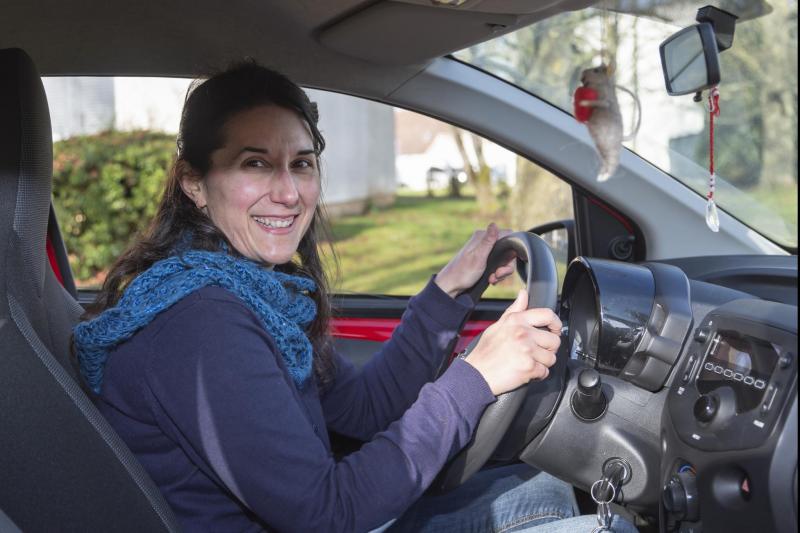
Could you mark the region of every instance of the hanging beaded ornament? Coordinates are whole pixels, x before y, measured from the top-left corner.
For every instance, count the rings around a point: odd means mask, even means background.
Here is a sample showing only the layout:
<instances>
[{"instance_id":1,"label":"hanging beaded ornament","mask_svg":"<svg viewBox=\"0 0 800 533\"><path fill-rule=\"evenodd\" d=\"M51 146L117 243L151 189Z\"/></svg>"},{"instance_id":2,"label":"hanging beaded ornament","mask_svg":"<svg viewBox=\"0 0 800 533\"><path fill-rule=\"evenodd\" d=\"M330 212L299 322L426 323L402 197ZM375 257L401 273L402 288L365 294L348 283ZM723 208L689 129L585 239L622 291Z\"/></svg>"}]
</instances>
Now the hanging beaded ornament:
<instances>
[{"instance_id":1,"label":"hanging beaded ornament","mask_svg":"<svg viewBox=\"0 0 800 533\"><path fill-rule=\"evenodd\" d=\"M719 100L720 96L718 88L714 86L709 93L708 98L708 104L707 108L709 112L710 124L709 168L710 172L709 181L709 187L707 195L706 212L706 222L709 228L714 232L718 232L720 228L720 223L718 211L714 198L716 179L714 163L714 127L715 117L720 116Z\"/></svg>"}]
</instances>

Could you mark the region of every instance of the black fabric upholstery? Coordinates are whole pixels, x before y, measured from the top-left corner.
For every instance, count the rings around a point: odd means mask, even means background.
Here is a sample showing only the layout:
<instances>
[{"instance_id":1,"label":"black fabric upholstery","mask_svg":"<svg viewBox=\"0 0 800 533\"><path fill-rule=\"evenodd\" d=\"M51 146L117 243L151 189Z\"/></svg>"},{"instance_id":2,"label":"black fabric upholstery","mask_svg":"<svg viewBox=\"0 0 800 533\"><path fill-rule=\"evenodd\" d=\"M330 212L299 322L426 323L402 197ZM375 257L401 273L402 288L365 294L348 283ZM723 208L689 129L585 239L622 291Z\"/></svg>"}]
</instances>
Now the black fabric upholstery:
<instances>
[{"instance_id":1,"label":"black fabric upholstery","mask_svg":"<svg viewBox=\"0 0 800 533\"><path fill-rule=\"evenodd\" d=\"M0 508L0 533L21 533L21 531L5 513Z\"/></svg>"},{"instance_id":2,"label":"black fabric upholstery","mask_svg":"<svg viewBox=\"0 0 800 533\"><path fill-rule=\"evenodd\" d=\"M152 481L79 387L68 356L70 330L82 310L70 293L61 286L47 264L45 241L50 211L52 155L49 113L41 82L30 58L19 49L0 50L0 443L0 509L25 532L52 531L177 531L175 519Z\"/></svg>"},{"instance_id":3,"label":"black fabric upholstery","mask_svg":"<svg viewBox=\"0 0 800 533\"><path fill-rule=\"evenodd\" d=\"M19 107L20 121L17 127L21 139L17 193L17 200L14 213L14 231L20 237L21 245L20 251L29 275L34 282L36 290L40 295L43 288L46 257L37 246L45 242L47 226L47 218L41 215L49 212L51 194L52 154L51 128L47 103L41 82L31 61L20 61L20 75L17 79L19 86ZM14 78L5 78L13 82Z\"/></svg>"}]
</instances>

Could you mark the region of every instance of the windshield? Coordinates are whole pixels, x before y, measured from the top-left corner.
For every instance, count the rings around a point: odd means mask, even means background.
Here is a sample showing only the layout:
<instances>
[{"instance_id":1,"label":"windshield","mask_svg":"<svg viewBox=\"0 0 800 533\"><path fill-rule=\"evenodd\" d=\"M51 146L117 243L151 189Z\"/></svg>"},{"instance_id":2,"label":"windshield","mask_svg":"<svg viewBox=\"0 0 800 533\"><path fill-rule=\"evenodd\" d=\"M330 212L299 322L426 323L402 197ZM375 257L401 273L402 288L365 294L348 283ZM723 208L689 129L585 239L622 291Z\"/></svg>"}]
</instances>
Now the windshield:
<instances>
[{"instance_id":1,"label":"windshield","mask_svg":"<svg viewBox=\"0 0 800 533\"><path fill-rule=\"evenodd\" d=\"M599 8L564 13L454 54L456 58L515 84L572 114L572 96L583 69L613 60L616 65L616 81L626 132L633 131L636 120L633 93L641 104L641 128L623 145L702 195L707 193L709 172L709 117L704 102L694 102L692 95L672 97L666 94L658 45L678 29L693 24L699 3L659 0L619 0L598 4ZM797 51L797 0L775 0L771 5L761 1L731 0L719 6L739 16L732 48L721 53L720 116L715 119L714 155L717 178L715 198L719 207L770 239L788 248L797 248Z\"/></svg>"}]
</instances>

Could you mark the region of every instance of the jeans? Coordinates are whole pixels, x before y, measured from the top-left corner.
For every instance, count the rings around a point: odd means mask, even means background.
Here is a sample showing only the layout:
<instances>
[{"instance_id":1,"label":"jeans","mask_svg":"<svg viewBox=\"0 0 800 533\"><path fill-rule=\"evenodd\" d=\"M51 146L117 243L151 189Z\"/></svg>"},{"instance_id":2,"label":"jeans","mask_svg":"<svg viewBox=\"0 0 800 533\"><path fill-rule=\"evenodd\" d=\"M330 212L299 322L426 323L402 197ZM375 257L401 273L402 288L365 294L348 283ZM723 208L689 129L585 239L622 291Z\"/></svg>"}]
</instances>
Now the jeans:
<instances>
[{"instance_id":1,"label":"jeans","mask_svg":"<svg viewBox=\"0 0 800 533\"><path fill-rule=\"evenodd\" d=\"M595 515L577 516L578 510L573 490L570 485L550 475L523 464L517 464L482 471L476 474L460 487L446 494L424 496L410 507L403 515L373 532L398 533L567 533L580 532L589 533L599 524ZM628 522L615 515L611 529L618 533L629 533L637 530Z\"/></svg>"}]
</instances>

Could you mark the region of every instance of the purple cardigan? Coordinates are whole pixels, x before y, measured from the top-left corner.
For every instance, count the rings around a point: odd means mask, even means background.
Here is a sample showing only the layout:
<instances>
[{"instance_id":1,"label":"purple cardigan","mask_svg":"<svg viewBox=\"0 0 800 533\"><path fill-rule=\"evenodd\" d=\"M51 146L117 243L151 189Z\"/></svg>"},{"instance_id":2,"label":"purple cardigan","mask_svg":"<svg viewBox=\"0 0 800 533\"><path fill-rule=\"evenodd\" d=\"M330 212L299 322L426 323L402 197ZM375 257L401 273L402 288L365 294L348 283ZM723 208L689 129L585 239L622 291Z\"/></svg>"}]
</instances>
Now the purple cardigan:
<instances>
[{"instance_id":1,"label":"purple cardigan","mask_svg":"<svg viewBox=\"0 0 800 533\"><path fill-rule=\"evenodd\" d=\"M424 492L448 458L468 443L484 408L495 399L483 377L469 364L457 359L439 379L431 383L444 351L470 307L466 296L454 301L431 282L418 296L412 298L394 335L362 370L357 370L345 359L336 355L337 371L334 382L321 396L315 384L298 391L288 375L271 337L265 332L256 315L231 293L217 287L202 288L171 307L111 354L106 367L103 388L96 404L159 486L185 531L367 531L400 514ZM337 463L332 455L327 429L370 442Z\"/></svg>"}]
</instances>

